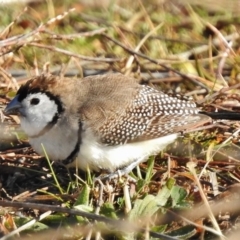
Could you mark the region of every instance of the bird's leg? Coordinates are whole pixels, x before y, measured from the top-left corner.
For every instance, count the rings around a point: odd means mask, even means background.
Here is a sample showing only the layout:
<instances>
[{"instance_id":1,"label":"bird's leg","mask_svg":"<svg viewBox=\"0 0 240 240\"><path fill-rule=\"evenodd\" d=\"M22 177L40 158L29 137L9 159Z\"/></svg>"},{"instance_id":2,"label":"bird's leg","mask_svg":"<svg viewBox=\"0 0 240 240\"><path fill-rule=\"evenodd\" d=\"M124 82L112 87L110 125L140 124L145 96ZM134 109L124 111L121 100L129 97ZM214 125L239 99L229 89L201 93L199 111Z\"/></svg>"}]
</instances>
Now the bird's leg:
<instances>
[{"instance_id":1,"label":"bird's leg","mask_svg":"<svg viewBox=\"0 0 240 240\"><path fill-rule=\"evenodd\" d=\"M142 157L138 159L136 159L136 160L125 167L121 169L116 170L115 172L108 174L104 176L100 176L95 179L106 180L111 180L115 178L120 178L122 176L126 175L130 172L137 166L146 159L146 157Z\"/></svg>"}]
</instances>

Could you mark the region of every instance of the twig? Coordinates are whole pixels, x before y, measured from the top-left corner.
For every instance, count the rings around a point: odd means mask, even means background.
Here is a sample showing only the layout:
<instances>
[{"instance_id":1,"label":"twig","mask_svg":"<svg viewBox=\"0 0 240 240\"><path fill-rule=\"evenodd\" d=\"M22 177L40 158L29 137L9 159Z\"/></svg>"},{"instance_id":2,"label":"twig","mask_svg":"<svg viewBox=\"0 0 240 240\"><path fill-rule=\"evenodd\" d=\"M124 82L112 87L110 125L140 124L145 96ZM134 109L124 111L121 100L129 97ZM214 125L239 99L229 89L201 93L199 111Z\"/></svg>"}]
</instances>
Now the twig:
<instances>
[{"instance_id":1,"label":"twig","mask_svg":"<svg viewBox=\"0 0 240 240\"><path fill-rule=\"evenodd\" d=\"M48 211L44 213L39 216L38 218L30 220L30 221L18 228L14 230L8 234L4 236L1 238L0 239L1 240L6 240L15 235L18 234L23 231L29 228L35 224L37 222L42 220L47 217L53 212L50 211Z\"/></svg>"},{"instance_id":2,"label":"twig","mask_svg":"<svg viewBox=\"0 0 240 240\"><path fill-rule=\"evenodd\" d=\"M193 48L190 50L179 54L173 55L181 59L188 59L191 55L196 54L198 54L208 50L209 49L209 45L208 44L204 44L204 45ZM239 33L234 33L232 34L224 37L225 41L230 41L235 40L239 38ZM218 46L223 42L217 38L212 41L212 45L217 46Z\"/></svg>"},{"instance_id":3,"label":"twig","mask_svg":"<svg viewBox=\"0 0 240 240\"><path fill-rule=\"evenodd\" d=\"M46 30L44 30L41 32L51 35L51 39L57 39L72 40L78 38L85 37L89 37L97 35L102 33L106 31L108 29L104 28L99 28L101 29L97 29L92 31L84 32L73 34L66 34L68 35L62 34L57 34L53 32Z\"/></svg>"},{"instance_id":4,"label":"twig","mask_svg":"<svg viewBox=\"0 0 240 240\"><path fill-rule=\"evenodd\" d=\"M9 81L9 79L12 85L13 85L15 90L16 90L20 87L19 86L15 78L12 77L11 74L9 74L6 70L1 67L0 68L0 73L3 77Z\"/></svg>"},{"instance_id":5,"label":"twig","mask_svg":"<svg viewBox=\"0 0 240 240\"><path fill-rule=\"evenodd\" d=\"M74 215L85 217L92 220L100 221L115 227L119 230L128 231L128 232L139 231L145 231L145 229L144 229L137 224L131 223L127 221L121 220L117 220L109 218L99 215L78 210L54 206L50 205L33 203L29 202L16 202L6 201L0 200L0 206L5 207L22 208L29 209L29 208L33 209L37 209L43 211L49 211L65 213L69 214ZM164 240L177 240L177 238L176 238L162 234L151 231L149 231L151 237L158 237Z\"/></svg>"},{"instance_id":6,"label":"twig","mask_svg":"<svg viewBox=\"0 0 240 240\"><path fill-rule=\"evenodd\" d=\"M132 207L130 199L129 188L129 186L126 181L123 187L123 192L124 192L123 196L124 194L125 206L125 213L127 213L127 214L131 211Z\"/></svg>"},{"instance_id":7,"label":"twig","mask_svg":"<svg viewBox=\"0 0 240 240\"><path fill-rule=\"evenodd\" d=\"M197 223L197 221L192 220L194 221L192 221L185 217L180 214L176 214L175 212L168 209L167 208L167 212L168 212L176 217L181 219L187 223L188 223L194 226L199 228L200 229L205 229L207 231L219 236L219 234L215 229L205 226L202 225ZM194 210L193 212L193 208L191 213L193 213L196 211ZM206 210L204 213L207 214ZM195 218L193 219L197 219L199 218ZM173 216L172 217L173 219Z\"/></svg>"},{"instance_id":8,"label":"twig","mask_svg":"<svg viewBox=\"0 0 240 240\"><path fill-rule=\"evenodd\" d=\"M69 51L59 48L52 46L36 43L30 42L28 45L37 47L47 49L51 51L58 52L69 56L72 57L78 58L84 60L96 62L115 62L120 61L123 59L117 58L99 58L89 57L73 53L74 52Z\"/></svg>"},{"instance_id":9,"label":"twig","mask_svg":"<svg viewBox=\"0 0 240 240\"><path fill-rule=\"evenodd\" d=\"M103 33L102 35L111 41L120 46L126 51L132 54L134 54L142 58L147 59L147 60L160 66L169 71L171 71L181 76L182 77L191 81L205 89L208 90L208 88L206 86L185 74L182 73L176 70L161 63L157 60L151 58L146 55L135 51L127 47L118 41L107 35L108 34Z\"/></svg>"},{"instance_id":10,"label":"twig","mask_svg":"<svg viewBox=\"0 0 240 240\"><path fill-rule=\"evenodd\" d=\"M219 62L217 70L217 78L222 80L222 81L224 85L225 86L229 86L225 79L224 79L222 74L223 70L224 64L225 63L228 56L229 56L230 50L228 47L222 55L222 57ZM229 46L232 46L233 42L231 42L233 41L229 42Z\"/></svg>"},{"instance_id":11,"label":"twig","mask_svg":"<svg viewBox=\"0 0 240 240\"><path fill-rule=\"evenodd\" d=\"M73 12L75 9L73 8L66 12L51 19L44 24L40 24L38 28L26 34L23 34L11 37L0 41L0 47L4 47L12 45L16 46L23 45L34 40L34 38L32 38L40 32L42 32L46 30L46 28L57 21L61 20L66 17L69 13Z\"/></svg>"},{"instance_id":12,"label":"twig","mask_svg":"<svg viewBox=\"0 0 240 240\"><path fill-rule=\"evenodd\" d=\"M200 105L207 101L211 101L209 100L213 99L219 95L226 92L234 89L234 90L239 88L240 87L240 83L236 84L230 87L224 88L223 88L219 91L215 93L210 95L211 96L206 97L203 99L199 101L197 101L197 104Z\"/></svg>"},{"instance_id":13,"label":"twig","mask_svg":"<svg viewBox=\"0 0 240 240\"><path fill-rule=\"evenodd\" d=\"M188 166L190 172L193 174L196 185L197 184L199 191L201 197L208 211L209 217L210 218L213 225L216 231L216 233L220 238L221 239L226 239L226 237L222 234L221 230L213 213L211 210L211 208L207 199L205 195L198 177L195 168L195 163L191 162L190 161L187 165L187 168Z\"/></svg>"},{"instance_id":14,"label":"twig","mask_svg":"<svg viewBox=\"0 0 240 240\"><path fill-rule=\"evenodd\" d=\"M207 27L208 27L215 33L220 40L220 43L223 43L225 47L225 48L229 49L234 56L236 56L236 55L231 46L231 44L230 46L226 39L218 29L214 26L208 22L206 23ZM233 36L231 40L238 38L239 38L239 34L237 33L231 35Z\"/></svg>"},{"instance_id":15,"label":"twig","mask_svg":"<svg viewBox=\"0 0 240 240\"><path fill-rule=\"evenodd\" d=\"M144 37L139 43L134 50L134 51L138 52L139 51L141 47L148 38L152 35L157 32L158 29L162 27L163 24L162 23L160 24L155 28L151 31L145 36ZM133 62L135 57L133 56L135 55L131 55L128 60L125 66L126 69L129 70L130 70L130 68ZM129 75L129 72L128 73Z\"/></svg>"},{"instance_id":16,"label":"twig","mask_svg":"<svg viewBox=\"0 0 240 240\"><path fill-rule=\"evenodd\" d=\"M26 8L28 7L24 8L23 12L22 12L6 27L2 32L1 30L0 37L1 39L6 38L10 32L14 24L15 24L19 21L20 17L24 14L22 13L26 13L28 9Z\"/></svg>"}]
</instances>

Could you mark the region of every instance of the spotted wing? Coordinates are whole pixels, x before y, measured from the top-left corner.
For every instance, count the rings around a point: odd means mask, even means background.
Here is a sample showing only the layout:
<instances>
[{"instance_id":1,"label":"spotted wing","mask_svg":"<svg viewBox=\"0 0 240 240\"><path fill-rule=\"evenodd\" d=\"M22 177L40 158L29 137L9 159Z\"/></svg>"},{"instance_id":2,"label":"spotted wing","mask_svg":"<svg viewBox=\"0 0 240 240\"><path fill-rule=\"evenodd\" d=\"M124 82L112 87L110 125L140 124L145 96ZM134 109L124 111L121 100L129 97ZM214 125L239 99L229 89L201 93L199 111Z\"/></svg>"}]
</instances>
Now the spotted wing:
<instances>
[{"instance_id":1,"label":"spotted wing","mask_svg":"<svg viewBox=\"0 0 240 240\"><path fill-rule=\"evenodd\" d=\"M101 142L110 145L123 144L129 142L137 142L157 138L171 134L180 132L203 124L209 122L210 118L204 115L198 113L195 103L183 98L172 96L165 94L147 86L142 86L134 100L127 108L127 109L122 116L118 117L117 121L110 121L106 123L101 127L102 136Z\"/></svg>"}]
</instances>

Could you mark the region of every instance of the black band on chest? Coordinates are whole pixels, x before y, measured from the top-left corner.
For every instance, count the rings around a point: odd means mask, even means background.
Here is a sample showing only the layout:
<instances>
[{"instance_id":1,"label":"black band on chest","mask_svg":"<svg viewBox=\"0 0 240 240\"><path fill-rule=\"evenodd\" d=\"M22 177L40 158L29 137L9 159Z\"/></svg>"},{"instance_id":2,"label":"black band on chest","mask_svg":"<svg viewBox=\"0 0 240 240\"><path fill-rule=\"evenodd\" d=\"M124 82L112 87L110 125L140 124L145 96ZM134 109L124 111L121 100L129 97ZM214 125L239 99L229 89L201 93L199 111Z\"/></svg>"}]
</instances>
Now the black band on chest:
<instances>
[{"instance_id":1,"label":"black band on chest","mask_svg":"<svg viewBox=\"0 0 240 240\"><path fill-rule=\"evenodd\" d=\"M61 161L64 165L67 165L73 162L76 158L78 154L80 149L80 145L82 141L81 136L82 129L82 125L80 121L79 124L78 135L78 139L76 144L73 150L67 158Z\"/></svg>"}]
</instances>

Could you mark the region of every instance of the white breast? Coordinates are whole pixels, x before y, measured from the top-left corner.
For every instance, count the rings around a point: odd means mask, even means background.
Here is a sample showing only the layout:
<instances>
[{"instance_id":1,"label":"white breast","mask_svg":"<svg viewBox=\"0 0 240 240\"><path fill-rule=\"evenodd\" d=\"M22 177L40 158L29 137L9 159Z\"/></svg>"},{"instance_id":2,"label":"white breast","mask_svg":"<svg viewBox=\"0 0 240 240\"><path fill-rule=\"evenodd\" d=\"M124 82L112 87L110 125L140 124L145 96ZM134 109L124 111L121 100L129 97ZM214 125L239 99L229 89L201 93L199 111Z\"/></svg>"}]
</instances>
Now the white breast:
<instances>
[{"instance_id":1,"label":"white breast","mask_svg":"<svg viewBox=\"0 0 240 240\"><path fill-rule=\"evenodd\" d=\"M143 161L147 160L150 155L153 155L158 153L162 150L169 144L173 142L177 138L178 134L173 134L163 137L136 143L129 143L124 145L114 146L107 146L99 144L91 133L88 131L82 135L82 141L79 154L76 163L78 167L84 170L88 169L98 171L102 169L105 169L112 172L119 168L123 167L131 163L140 158L143 158Z\"/></svg>"},{"instance_id":2,"label":"white breast","mask_svg":"<svg viewBox=\"0 0 240 240\"><path fill-rule=\"evenodd\" d=\"M30 143L37 153L43 156L45 155L43 150L43 146L50 160L55 161L66 159L71 153L74 149L78 140L78 131L76 127L76 129L72 129L68 127L65 126L65 127L60 124L57 124L54 126L45 134L39 137L35 138L29 138Z\"/></svg>"}]
</instances>

